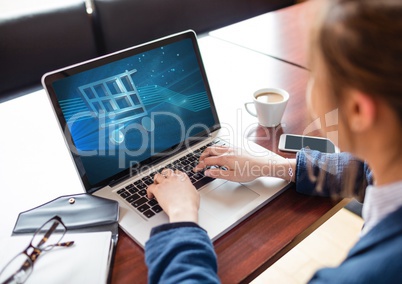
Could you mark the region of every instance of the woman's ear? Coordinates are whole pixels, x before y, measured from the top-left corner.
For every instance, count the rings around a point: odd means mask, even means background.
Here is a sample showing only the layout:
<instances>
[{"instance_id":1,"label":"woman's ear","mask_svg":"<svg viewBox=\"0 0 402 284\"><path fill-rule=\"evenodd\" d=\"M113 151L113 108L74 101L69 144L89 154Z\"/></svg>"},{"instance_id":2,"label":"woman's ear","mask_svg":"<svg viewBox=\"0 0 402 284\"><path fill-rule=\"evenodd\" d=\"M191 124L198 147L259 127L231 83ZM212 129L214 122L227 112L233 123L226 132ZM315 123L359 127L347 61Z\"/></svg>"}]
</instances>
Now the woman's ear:
<instances>
[{"instance_id":1,"label":"woman's ear","mask_svg":"<svg viewBox=\"0 0 402 284\"><path fill-rule=\"evenodd\" d=\"M359 91L355 90L351 90L348 95L344 102L346 112L346 116L348 117L349 128L354 132L363 132L367 130L372 127L375 121L376 116L377 112L377 107L375 101L372 97L365 94Z\"/></svg>"}]
</instances>

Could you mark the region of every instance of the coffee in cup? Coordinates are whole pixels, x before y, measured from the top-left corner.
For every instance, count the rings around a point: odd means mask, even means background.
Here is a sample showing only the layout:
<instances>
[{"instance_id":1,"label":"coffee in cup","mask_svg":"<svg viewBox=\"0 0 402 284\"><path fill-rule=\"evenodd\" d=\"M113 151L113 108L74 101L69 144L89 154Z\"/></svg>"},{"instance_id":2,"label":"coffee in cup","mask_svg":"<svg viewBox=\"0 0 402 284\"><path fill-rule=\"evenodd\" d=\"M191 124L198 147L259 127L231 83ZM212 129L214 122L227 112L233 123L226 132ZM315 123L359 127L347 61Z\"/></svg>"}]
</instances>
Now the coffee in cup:
<instances>
[{"instance_id":1,"label":"coffee in cup","mask_svg":"<svg viewBox=\"0 0 402 284\"><path fill-rule=\"evenodd\" d=\"M253 95L253 102L245 103L245 107L248 113L258 118L259 124L266 127L274 127L280 124L281 120L289 98L289 94L285 90L277 88L264 88L256 91ZM249 108L249 104L254 104L255 111Z\"/></svg>"},{"instance_id":2,"label":"coffee in cup","mask_svg":"<svg viewBox=\"0 0 402 284\"><path fill-rule=\"evenodd\" d=\"M265 92L261 93L256 96L256 100L260 102L267 103L275 103L279 102L284 101L284 97L280 94L273 92Z\"/></svg>"}]
</instances>

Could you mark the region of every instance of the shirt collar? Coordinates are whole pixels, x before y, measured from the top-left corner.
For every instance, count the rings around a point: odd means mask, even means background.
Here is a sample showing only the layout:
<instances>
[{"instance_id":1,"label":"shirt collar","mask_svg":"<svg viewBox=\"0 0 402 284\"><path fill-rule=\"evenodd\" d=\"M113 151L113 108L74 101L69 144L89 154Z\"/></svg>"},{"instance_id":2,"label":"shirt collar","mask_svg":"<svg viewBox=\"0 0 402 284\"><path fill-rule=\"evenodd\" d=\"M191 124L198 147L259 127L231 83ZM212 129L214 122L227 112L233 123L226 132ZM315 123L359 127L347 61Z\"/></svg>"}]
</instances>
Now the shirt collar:
<instances>
[{"instance_id":1,"label":"shirt collar","mask_svg":"<svg viewBox=\"0 0 402 284\"><path fill-rule=\"evenodd\" d=\"M394 183L381 186L377 186L371 185L367 187L362 211L362 215L365 222L361 235L362 236L366 234L370 230L389 214L395 211L402 206L402 180Z\"/></svg>"}]
</instances>

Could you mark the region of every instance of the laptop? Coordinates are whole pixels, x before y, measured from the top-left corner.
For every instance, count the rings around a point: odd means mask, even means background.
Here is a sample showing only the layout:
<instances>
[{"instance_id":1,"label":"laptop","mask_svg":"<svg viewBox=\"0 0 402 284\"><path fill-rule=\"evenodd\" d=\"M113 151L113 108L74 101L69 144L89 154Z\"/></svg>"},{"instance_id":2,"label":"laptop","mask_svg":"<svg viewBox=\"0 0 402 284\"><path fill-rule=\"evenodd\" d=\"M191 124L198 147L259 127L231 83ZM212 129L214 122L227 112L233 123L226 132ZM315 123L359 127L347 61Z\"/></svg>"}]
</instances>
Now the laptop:
<instances>
[{"instance_id":1,"label":"laptop","mask_svg":"<svg viewBox=\"0 0 402 284\"><path fill-rule=\"evenodd\" d=\"M169 221L156 199L149 200L146 195L146 187L153 182L153 176L163 168L180 169L188 174L201 196L199 223L214 241L254 212L269 202L287 188L288 183L280 179L266 177L244 184L206 177L201 173L192 172L203 150L210 145L228 145L228 137L224 137L201 57L196 35L193 31L186 31L45 74L42 79L42 83L47 92L76 169L86 193L118 201L120 207L119 226L143 248L153 227ZM267 156L276 155L249 141L249 151Z\"/></svg>"}]
</instances>

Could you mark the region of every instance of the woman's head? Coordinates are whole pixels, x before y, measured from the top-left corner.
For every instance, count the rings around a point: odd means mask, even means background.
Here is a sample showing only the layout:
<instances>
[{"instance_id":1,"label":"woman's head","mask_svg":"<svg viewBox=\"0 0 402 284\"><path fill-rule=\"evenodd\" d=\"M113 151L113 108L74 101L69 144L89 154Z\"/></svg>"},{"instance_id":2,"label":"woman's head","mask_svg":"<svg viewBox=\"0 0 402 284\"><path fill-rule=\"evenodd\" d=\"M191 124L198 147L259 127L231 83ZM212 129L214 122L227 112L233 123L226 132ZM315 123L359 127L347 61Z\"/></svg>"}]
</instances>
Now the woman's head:
<instances>
[{"instance_id":1,"label":"woman's head","mask_svg":"<svg viewBox=\"0 0 402 284\"><path fill-rule=\"evenodd\" d=\"M321 18L317 22L312 31L310 54L310 67L312 71L313 84L311 93L310 104L314 112L320 116L334 109L339 109L339 132L348 139L351 134L348 126L343 120L345 116L342 107L347 100L351 90L358 91L374 101L384 102L397 115L400 126L402 123L402 0L325 0L321 2L324 12L320 14ZM343 137L339 137L341 145Z\"/></svg>"}]
</instances>

